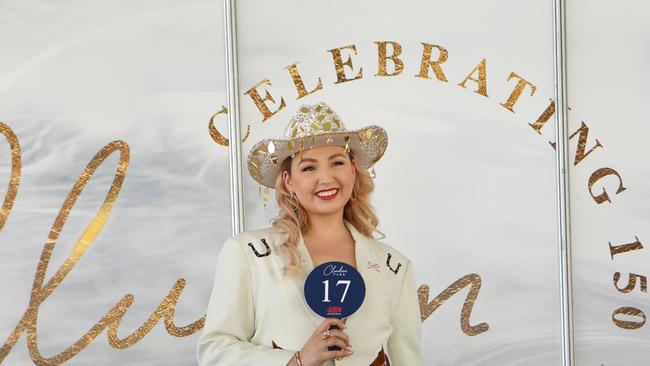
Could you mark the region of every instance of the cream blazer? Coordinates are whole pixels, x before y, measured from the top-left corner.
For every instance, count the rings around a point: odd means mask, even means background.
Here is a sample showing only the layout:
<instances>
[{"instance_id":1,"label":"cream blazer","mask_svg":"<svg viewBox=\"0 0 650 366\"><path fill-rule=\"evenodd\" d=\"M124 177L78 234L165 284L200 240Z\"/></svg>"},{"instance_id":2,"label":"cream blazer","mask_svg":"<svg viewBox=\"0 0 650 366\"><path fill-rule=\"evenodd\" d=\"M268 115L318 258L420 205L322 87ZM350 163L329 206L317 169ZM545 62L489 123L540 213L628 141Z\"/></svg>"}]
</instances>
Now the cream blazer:
<instances>
[{"instance_id":1,"label":"cream blazer","mask_svg":"<svg viewBox=\"0 0 650 366\"><path fill-rule=\"evenodd\" d=\"M224 242L219 256L213 288L208 306L205 326L199 338L197 350L199 364L205 366L285 366L321 323L323 318L313 313L304 300L304 286L306 275L283 278L283 268L289 261L289 255L281 246L286 236L271 227L242 233ZM412 262L392 247L358 232L354 226L346 221L346 225L356 242L355 249L357 268L365 281L366 297L360 309L346 320L346 332L355 353L339 361L328 361L322 365L344 365L357 366L384 365L384 354L388 359L385 365L398 366L414 366L423 365L421 345L421 319L414 278ZM301 266L308 274L314 267L301 235L297 248L302 259Z\"/></svg>"}]
</instances>

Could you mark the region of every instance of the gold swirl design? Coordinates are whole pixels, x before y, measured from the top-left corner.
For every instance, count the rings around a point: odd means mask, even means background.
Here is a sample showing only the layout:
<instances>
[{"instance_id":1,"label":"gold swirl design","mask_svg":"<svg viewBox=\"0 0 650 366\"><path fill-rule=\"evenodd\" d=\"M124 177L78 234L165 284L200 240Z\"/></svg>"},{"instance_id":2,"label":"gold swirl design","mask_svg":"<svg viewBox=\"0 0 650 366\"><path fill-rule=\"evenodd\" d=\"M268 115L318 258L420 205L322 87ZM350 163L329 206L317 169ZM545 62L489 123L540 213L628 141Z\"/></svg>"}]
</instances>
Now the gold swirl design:
<instances>
[{"instance_id":1,"label":"gold swirl design","mask_svg":"<svg viewBox=\"0 0 650 366\"><path fill-rule=\"evenodd\" d=\"M208 125L209 133L213 140L218 144L224 146L229 146L229 139L223 136L216 128L214 124L216 117L221 114L228 114L227 108L223 105L222 108L211 116L210 120ZM247 125L247 131L244 137L243 136L242 142L246 141L250 134L251 129L250 125Z\"/></svg>"},{"instance_id":2,"label":"gold swirl design","mask_svg":"<svg viewBox=\"0 0 650 366\"><path fill-rule=\"evenodd\" d=\"M461 312L460 323L462 331L469 336L475 336L489 330L489 324L483 323L473 326L469 324L473 307L479 293L482 281L478 274L468 274L455 282L440 293L429 303L429 285L421 285L418 289L418 293L421 317L422 321L426 320L434 311L450 298L465 287L470 286L469 292L464 302Z\"/></svg>"},{"instance_id":3,"label":"gold swirl design","mask_svg":"<svg viewBox=\"0 0 650 366\"><path fill-rule=\"evenodd\" d=\"M123 317L134 300L134 295L127 294L107 312L105 316L71 346L53 357L45 357L38 351L37 332L37 320L39 307L52 292L56 289L93 244L105 225L118 196L127 173L130 157L129 147L124 141L113 141L102 148L93 158L80 175L65 200L55 220L41 254L34 280L28 307L21 319L0 350L0 363L5 359L24 331L27 331L27 344L30 357L36 365L60 365L76 355L91 343L107 327L109 344L116 348L126 348L140 341L163 317L168 333L174 336L181 337L193 334L204 326L205 316L184 327L177 327L173 321L176 304L186 284L185 280L179 279L146 322L130 335L123 339L118 339L117 330ZM115 151L119 151L120 157L116 173L108 192L98 212L86 227L67 258L61 266L47 283L43 285L50 259L60 234L73 208L76 201L99 166ZM8 192L3 208L7 207L7 212L3 211L3 220L10 211L18 185L20 173L20 157L17 139L8 126L0 124L0 130L10 142L13 157L12 176L10 183L11 192Z\"/></svg>"},{"instance_id":4,"label":"gold swirl design","mask_svg":"<svg viewBox=\"0 0 650 366\"><path fill-rule=\"evenodd\" d=\"M0 230L3 228L9 215L16 197L20 181L21 173L21 154L19 142L16 136L9 126L1 122L0 123L0 133L5 136L10 146L12 159L11 164L11 173L6 194L0 212Z\"/></svg>"}]
</instances>

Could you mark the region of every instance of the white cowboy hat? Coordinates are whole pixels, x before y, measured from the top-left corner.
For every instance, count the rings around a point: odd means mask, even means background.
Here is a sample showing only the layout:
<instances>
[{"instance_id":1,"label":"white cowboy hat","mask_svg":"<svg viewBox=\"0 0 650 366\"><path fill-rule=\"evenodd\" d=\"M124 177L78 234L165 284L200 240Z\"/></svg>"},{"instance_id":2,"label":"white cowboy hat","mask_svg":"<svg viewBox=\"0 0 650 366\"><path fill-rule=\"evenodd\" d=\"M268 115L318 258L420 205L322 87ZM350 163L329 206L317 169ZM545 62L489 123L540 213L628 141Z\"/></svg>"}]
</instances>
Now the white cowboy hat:
<instances>
[{"instance_id":1,"label":"white cowboy hat","mask_svg":"<svg viewBox=\"0 0 650 366\"><path fill-rule=\"evenodd\" d=\"M383 156L388 144L388 136L385 130L381 127L373 125L357 130L346 130L341 120L328 105L322 102L314 105L302 105L292 118L284 133L284 138L278 139L264 139L253 146L248 155L248 167L250 175L259 183L264 186L275 189L275 183L283 161L288 157L293 157L297 154L301 155L304 150L327 145L341 146L352 151L357 164L364 169L369 169Z\"/></svg>"}]
</instances>

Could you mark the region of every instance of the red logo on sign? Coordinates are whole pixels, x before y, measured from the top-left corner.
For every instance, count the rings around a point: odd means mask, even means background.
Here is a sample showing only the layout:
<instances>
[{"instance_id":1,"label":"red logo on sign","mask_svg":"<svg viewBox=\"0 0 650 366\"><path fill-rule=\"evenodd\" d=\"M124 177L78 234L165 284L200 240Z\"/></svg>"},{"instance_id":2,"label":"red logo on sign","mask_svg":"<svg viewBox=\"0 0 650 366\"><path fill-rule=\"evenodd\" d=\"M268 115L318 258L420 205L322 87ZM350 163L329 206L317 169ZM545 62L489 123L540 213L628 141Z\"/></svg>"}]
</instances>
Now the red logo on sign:
<instances>
[{"instance_id":1,"label":"red logo on sign","mask_svg":"<svg viewBox=\"0 0 650 366\"><path fill-rule=\"evenodd\" d=\"M336 314L340 315L342 313L343 309L342 307L336 306L330 306L327 310L327 314L329 315Z\"/></svg>"}]
</instances>

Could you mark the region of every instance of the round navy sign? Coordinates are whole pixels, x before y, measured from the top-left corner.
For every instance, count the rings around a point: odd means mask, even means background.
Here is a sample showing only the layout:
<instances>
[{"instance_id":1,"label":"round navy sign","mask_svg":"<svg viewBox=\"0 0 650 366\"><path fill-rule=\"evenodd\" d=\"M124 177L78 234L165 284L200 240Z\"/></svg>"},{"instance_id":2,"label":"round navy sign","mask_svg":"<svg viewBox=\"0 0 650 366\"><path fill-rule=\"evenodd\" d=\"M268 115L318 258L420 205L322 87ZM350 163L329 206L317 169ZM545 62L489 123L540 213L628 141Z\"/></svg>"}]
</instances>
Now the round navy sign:
<instances>
[{"instance_id":1,"label":"round navy sign","mask_svg":"<svg viewBox=\"0 0 650 366\"><path fill-rule=\"evenodd\" d=\"M307 277L304 288L305 299L310 308L317 314L323 317L347 318L359 309L364 301L366 288L364 281L360 273L353 267L345 263L332 261L324 263L313 269Z\"/></svg>"}]
</instances>

